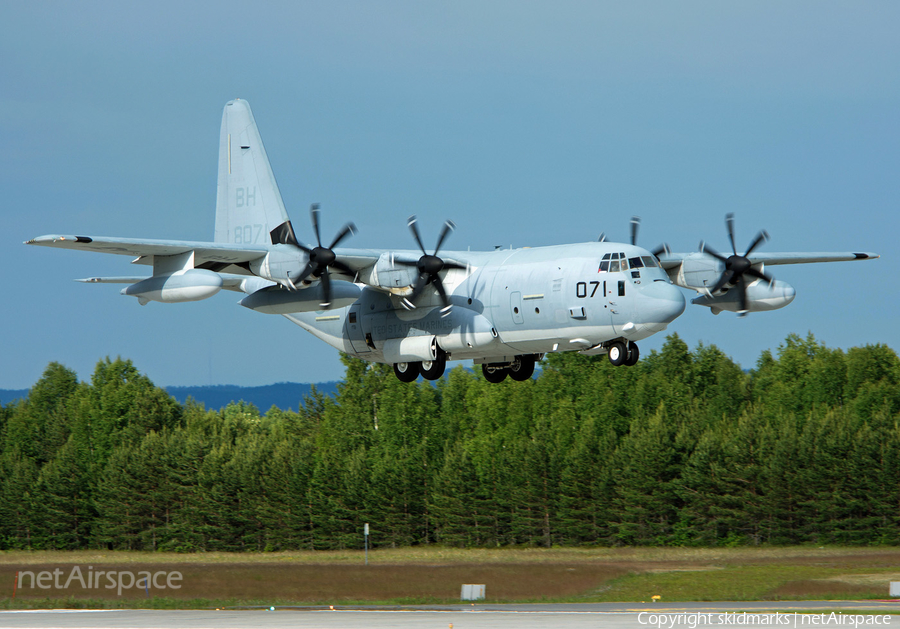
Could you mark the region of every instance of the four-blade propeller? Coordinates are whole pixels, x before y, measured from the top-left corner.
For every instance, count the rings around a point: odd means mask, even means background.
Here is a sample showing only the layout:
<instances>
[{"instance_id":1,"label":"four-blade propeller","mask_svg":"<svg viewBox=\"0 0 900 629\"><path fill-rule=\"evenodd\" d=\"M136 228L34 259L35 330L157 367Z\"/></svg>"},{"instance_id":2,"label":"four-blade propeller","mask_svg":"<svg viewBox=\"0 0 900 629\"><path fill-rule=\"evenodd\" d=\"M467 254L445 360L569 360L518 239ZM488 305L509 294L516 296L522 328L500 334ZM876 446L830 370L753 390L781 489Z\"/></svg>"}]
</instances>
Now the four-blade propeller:
<instances>
[{"instance_id":1,"label":"four-blade propeller","mask_svg":"<svg viewBox=\"0 0 900 629\"><path fill-rule=\"evenodd\" d=\"M333 249L345 238L349 235L356 233L356 226L351 222L346 224L328 247L323 247L320 235L319 222L319 204L313 204L310 209L312 223L317 242L317 246L313 248L298 243L299 247L308 254L309 260L306 266L295 281L302 281L311 276L320 280L322 285L323 299L321 306L327 308L331 302L331 287L329 273L329 268L336 269L345 275L354 276L355 272L348 266L337 260Z\"/></svg>"},{"instance_id":2,"label":"four-blade propeller","mask_svg":"<svg viewBox=\"0 0 900 629\"><path fill-rule=\"evenodd\" d=\"M409 297L404 299L404 304L409 308L415 308L413 303L429 284L433 285L441 299L444 311L449 311L451 305L439 273L446 269L462 269L467 268L455 262L442 259L437 255L446 238L455 228L455 224L449 220L445 222L439 237L433 254L428 254L421 240L417 227L417 220L415 215L409 217L408 225L423 255L415 262L396 260L396 264L417 267L419 274L412 293Z\"/></svg>"},{"instance_id":3,"label":"four-blade propeller","mask_svg":"<svg viewBox=\"0 0 900 629\"><path fill-rule=\"evenodd\" d=\"M725 269L714 286L708 292L713 294L729 285L736 287L738 291L739 314L744 315L747 311L747 304L746 291L748 282L745 276L764 280L771 285L775 282L774 278L753 267L749 257L752 252L763 242L767 241L769 237L765 230L760 231L751 243L744 255L737 255L734 234L734 215L730 212L726 217L726 226L734 255L726 257L720 254L702 240L700 244L700 251L709 255L724 263Z\"/></svg>"},{"instance_id":4,"label":"four-blade propeller","mask_svg":"<svg viewBox=\"0 0 900 629\"><path fill-rule=\"evenodd\" d=\"M641 222L641 218L638 216L632 216L630 223L631 227L631 244L636 246L637 242L637 235ZM665 243L663 243L651 252L658 260L662 254L670 253L669 246ZM605 232L601 232L598 239L599 242L605 242L607 239Z\"/></svg>"},{"instance_id":5,"label":"four-blade propeller","mask_svg":"<svg viewBox=\"0 0 900 629\"><path fill-rule=\"evenodd\" d=\"M321 305L324 309L331 305L331 283L329 269L335 269L347 276L356 276L355 271L337 259L334 248L349 235L355 234L357 230L352 222L346 224L327 247L322 245L319 224L319 204L313 204L310 209L311 221L318 246L310 247L297 242L297 246L308 254L308 264L296 278L287 277L290 287L296 290L296 283L312 278L321 280L323 299ZM453 261L440 259L437 254L450 232L455 229L455 224L449 220L445 222L439 237L433 254L428 254L419 235L416 216L411 216L408 220L408 225L423 255L416 262L396 260L396 264L417 267L418 276L412 292L404 301L406 308L415 308L414 302L430 283L440 296L444 312L449 311L451 304L439 272L448 269L465 269L465 266Z\"/></svg>"},{"instance_id":6,"label":"four-blade propeller","mask_svg":"<svg viewBox=\"0 0 900 629\"><path fill-rule=\"evenodd\" d=\"M641 222L641 218L638 216L632 216L630 223L631 225L631 244L635 246L637 245L637 235ZM665 243L663 243L651 251L651 252L658 260L662 254L670 252L669 246Z\"/></svg>"}]
</instances>

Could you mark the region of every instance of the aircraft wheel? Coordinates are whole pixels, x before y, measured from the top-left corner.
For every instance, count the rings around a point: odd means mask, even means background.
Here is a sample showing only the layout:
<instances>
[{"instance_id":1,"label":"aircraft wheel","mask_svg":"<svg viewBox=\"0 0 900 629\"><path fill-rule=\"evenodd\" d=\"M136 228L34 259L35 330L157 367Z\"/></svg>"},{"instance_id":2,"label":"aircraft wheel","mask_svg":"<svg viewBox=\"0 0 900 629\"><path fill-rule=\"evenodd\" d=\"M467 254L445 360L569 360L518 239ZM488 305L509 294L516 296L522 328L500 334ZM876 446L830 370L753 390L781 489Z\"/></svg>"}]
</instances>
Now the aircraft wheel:
<instances>
[{"instance_id":1,"label":"aircraft wheel","mask_svg":"<svg viewBox=\"0 0 900 629\"><path fill-rule=\"evenodd\" d=\"M624 364L627 366L634 366L638 362L640 354L638 346L633 342L629 341L628 346L628 355L626 359Z\"/></svg>"},{"instance_id":2,"label":"aircraft wheel","mask_svg":"<svg viewBox=\"0 0 900 629\"><path fill-rule=\"evenodd\" d=\"M394 372L397 378L402 382L410 383L416 380L420 372L420 368L421 363L415 362L411 362L407 363L395 363L393 366Z\"/></svg>"},{"instance_id":3,"label":"aircraft wheel","mask_svg":"<svg viewBox=\"0 0 900 629\"><path fill-rule=\"evenodd\" d=\"M535 365L535 360L533 356L519 356L513 364L508 368L509 376L516 381L525 381L530 379L534 373Z\"/></svg>"},{"instance_id":4,"label":"aircraft wheel","mask_svg":"<svg viewBox=\"0 0 900 629\"><path fill-rule=\"evenodd\" d=\"M628 353L625 344L619 341L615 341L608 347L608 355L610 363L614 366L620 366L626 363Z\"/></svg>"},{"instance_id":5,"label":"aircraft wheel","mask_svg":"<svg viewBox=\"0 0 900 629\"><path fill-rule=\"evenodd\" d=\"M485 378L488 382L496 384L502 382L507 376L509 372L505 367L497 367L483 363L482 367L482 371Z\"/></svg>"},{"instance_id":6,"label":"aircraft wheel","mask_svg":"<svg viewBox=\"0 0 900 629\"><path fill-rule=\"evenodd\" d=\"M423 361L421 364L421 375L428 380L437 380L441 378L444 373L446 365L446 359L442 356L440 356L433 361Z\"/></svg>"}]
</instances>

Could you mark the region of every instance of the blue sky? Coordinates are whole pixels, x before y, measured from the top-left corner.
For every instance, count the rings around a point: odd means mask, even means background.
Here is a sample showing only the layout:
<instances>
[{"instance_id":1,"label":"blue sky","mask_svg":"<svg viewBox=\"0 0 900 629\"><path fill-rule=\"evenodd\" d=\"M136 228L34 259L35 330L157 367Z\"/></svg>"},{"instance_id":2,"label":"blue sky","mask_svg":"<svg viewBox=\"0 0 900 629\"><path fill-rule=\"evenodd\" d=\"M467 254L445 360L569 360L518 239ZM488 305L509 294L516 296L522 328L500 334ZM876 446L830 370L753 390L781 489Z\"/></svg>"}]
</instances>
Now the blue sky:
<instances>
[{"instance_id":1,"label":"blue sky","mask_svg":"<svg viewBox=\"0 0 900 629\"><path fill-rule=\"evenodd\" d=\"M873 251L883 255L878 261L770 268L772 274L797 288L797 299L785 309L741 318L691 305L670 327L690 343L715 344L747 368L792 332L814 335L832 348L882 342L900 349L896 255L900 180L900 4L893 2L628 2L408 2L180 3L5 3L0 10L0 131L7 144L0 158L1 259L7 284L0 313L4 340L0 363L0 389L33 385L49 361L60 361L87 379L100 357L121 355L162 385L243 384L339 379L343 371L336 352L281 317L262 315L237 306L240 295L225 291L204 302L140 306L113 286L80 285L72 278L144 272L122 257L24 247L23 240L47 233L212 240L218 135L223 103L236 96L250 101L286 204L301 238L309 240L308 206L321 202L325 234L352 219L360 229L347 246L413 248L404 219L416 212L427 243L434 240L442 220L452 218L459 227L447 247L532 246L594 240L600 232L624 241L632 213L644 218L639 243L651 247L664 240L676 251L695 250L701 238L725 251L724 213L736 213L739 249L764 227L772 236L764 251ZM642 352L661 346L665 333L642 343Z\"/></svg>"}]
</instances>

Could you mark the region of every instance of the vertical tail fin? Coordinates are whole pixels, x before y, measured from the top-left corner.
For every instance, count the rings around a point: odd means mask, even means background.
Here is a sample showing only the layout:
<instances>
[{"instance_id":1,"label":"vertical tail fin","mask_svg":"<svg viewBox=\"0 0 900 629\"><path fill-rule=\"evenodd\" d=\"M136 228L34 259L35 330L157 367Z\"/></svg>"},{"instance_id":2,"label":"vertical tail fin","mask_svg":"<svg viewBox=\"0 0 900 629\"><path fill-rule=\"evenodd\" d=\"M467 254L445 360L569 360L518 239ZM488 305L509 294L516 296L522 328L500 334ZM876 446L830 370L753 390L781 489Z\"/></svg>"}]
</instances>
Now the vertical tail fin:
<instances>
[{"instance_id":1,"label":"vertical tail fin","mask_svg":"<svg viewBox=\"0 0 900 629\"><path fill-rule=\"evenodd\" d=\"M297 243L249 104L239 99L228 102L224 108L220 137L220 143L215 231L214 242L240 244Z\"/></svg>"}]
</instances>

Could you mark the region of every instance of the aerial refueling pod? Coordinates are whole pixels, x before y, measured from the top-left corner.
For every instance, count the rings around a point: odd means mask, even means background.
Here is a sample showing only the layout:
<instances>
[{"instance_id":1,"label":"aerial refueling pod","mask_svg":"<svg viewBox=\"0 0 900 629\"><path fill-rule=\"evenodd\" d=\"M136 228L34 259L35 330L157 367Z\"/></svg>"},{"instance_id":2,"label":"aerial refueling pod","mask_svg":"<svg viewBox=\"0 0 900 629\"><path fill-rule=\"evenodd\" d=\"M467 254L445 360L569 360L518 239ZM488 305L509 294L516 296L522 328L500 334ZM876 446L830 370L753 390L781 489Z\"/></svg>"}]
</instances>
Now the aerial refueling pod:
<instances>
[{"instance_id":1,"label":"aerial refueling pod","mask_svg":"<svg viewBox=\"0 0 900 629\"><path fill-rule=\"evenodd\" d=\"M203 269L188 269L169 274L153 276L122 289L121 294L137 297L142 306L150 300L166 303L176 303L203 300L219 292L223 285L223 280L217 273Z\"/></svg>"},{"instance_id":2,"label":"aerial refueling pod","mask_svg":"<svg viewBox=\"0 0 900 629\"><path fill-rule=\"evenodd\" d=\"M746 306L748 312L768 311L782 308L792 302L796 295L795 289L788 283L776 280L770 285L766 282L758 280L746 286ZM693 304L710 307L713 314L718 314L723 310L734 312L740 312L738 287L730 288L724 294L716 296L708 295L701 295L691 300Z\"/></svg>"},{"instance_id":3,"label":"aerial refueling pod","mask_svg":"<svg viewBox=\"0 0 900 629\"><path fill-rule=\"evenodd\" d=\"M321 281L312 286L294 291L278 286L272 286L261 289L247 296L238 303L245 307L260 312L270 314L284 314L319 311L325 309L322 304L324 297ZM331 280L330 297L331 303L326 307L329 309L345 307L357 301L361 294L360 286L349 282Z\"/></svg>"}]
</instances>

